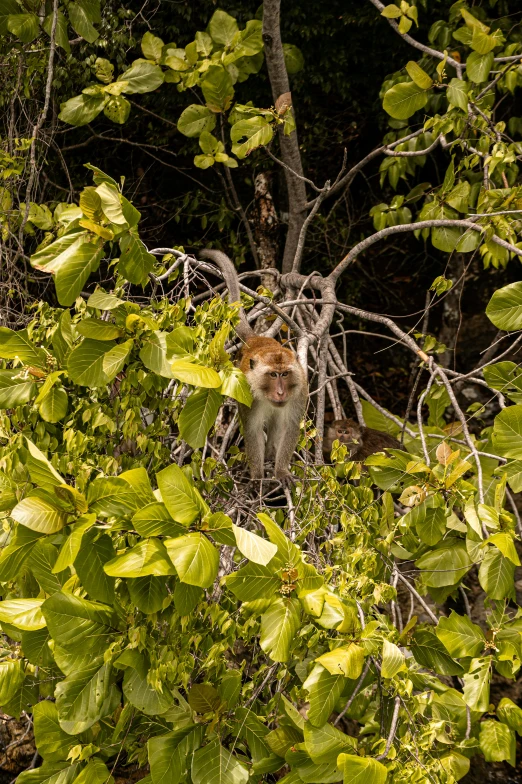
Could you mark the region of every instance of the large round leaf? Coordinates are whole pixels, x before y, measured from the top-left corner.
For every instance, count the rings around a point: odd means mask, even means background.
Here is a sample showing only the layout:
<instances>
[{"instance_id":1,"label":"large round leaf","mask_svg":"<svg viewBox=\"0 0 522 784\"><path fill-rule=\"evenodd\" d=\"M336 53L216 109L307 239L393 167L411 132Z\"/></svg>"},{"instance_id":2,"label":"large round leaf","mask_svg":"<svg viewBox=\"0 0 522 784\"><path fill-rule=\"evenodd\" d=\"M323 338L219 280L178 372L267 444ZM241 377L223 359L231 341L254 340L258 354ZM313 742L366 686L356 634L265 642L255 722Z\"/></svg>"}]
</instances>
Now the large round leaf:
<instances>
[{"instance_id":1,"label":"large round leaf","mask_svg":"<svg viewBox=\"0 0 522 784\"><path fill-rule=\"evenodd\" d=\"M522 459L522 404L505 408L495 417L492 440L496 453L509 458Z\"/></svg>"},{"instance_id":2,"label":"large round leaf","mask_svg":"<svg viewBox=\"0 0 522 784\"><path fill-rule=\"evenodd\" d=\"M148 538L129 550L104 564L104 571L111 576L118 577L137 578L152 575L159 576L173 574L173 569L165 547L159 539Z\"/></svg>"},{"instance_id":3,"label":"large round leaf","mask_svg":"<svg viewBox=\"0 0 522 784\"><path fill-rule=\"evenodd\" d=\"M472 561L467 552L464 541L454 540L448 540L441 546L428 552L417 561L416 565L422 572L423 583L431 587L440 587L454 585L462 578L472 565Z\"/></svg>"},{"instance_id":4,"label":"large round leaf","mask_svg":"<svg viewBox=\"0 0 522 784\"><path fill-rule=\"evenodd\" d=\"M233 524L232 528L239 551L252 562L258 564L265 566L269 563L278 551L277 545L270 542L256 534Z\"/></svg>"},{"instance_id":5,"label":"large round leaf","mask_svg":"<svg viewBox=\"0 0 522 784\"><path fill-rule=\"evenodd\" d=\"M216 124L216 115L208 107L196 104L192 104L183 111L178 120L177 127L180 132L188 137L199 137L203 131L209 132L213 130Z\"/></svg>"},{"instance_id":6,"label":"large round leaf","mask_svg":"<svg viewBox=\"0 0 522 784\"><path fill-rule=\"evenodd\" d=\"M115 346L114 341L100 341L87 338L72 351L68 358L67 367L69 376L73 382L82 386L95 387L105 386L108 382L108 377L103 368L105 355Z\"/></svg>"},{"instance_id":7,"label":"large round leaf","mask_svg":"<svg viewBox=\"0 0 522 784\"><path fill-rule=\"evenodd\" d=\"M499 329L507 331L518 330L522 328L522 282L515 282L495 291L488 304L486 310L486 314L492 323Z\"/></svg>"},{"instance_id":8,"label":"large round leaf","mask_svg":"<svg viewBox=\"0 0 522 784\"><path fill-rule=\"evenodd\" d=\"M160 67L146 60L136 60L130 68L119 77L119 81L125 81L127 84L122 91L128 94L146 93L154 90L162 84L164 80L163 73Z\"/></svg>"},{"instance_id":9,"label":"large round leaf","mask_svg":"<svg viewBox=\"0 0 522 784\"><path fill-rule=\"evenodd\" d=\"M273 661L280 662L287 661L290 656L290 647L300 626L300 619L301 613L299 600L290 598L277 598L263 615L261 619L261 628L260 645L262 649Z\"/></svg>"},{"instance_id":10,"label":"large round leaf","mask_svg":"<svg viewBox=\"0 0 522 784\"><path fill-rule=\"evenodd\" d=\"M185 360L177 360L171 364L171 370L174 378L191 385L200 387L216 389L220 387L222 383L218 373L214 369Z\"/></svg>"},{"instance_id":11,"label":"large round leaf","mask_svg":"<svg viewBox=\"0 0 522 784\"><path fill-rule=\"evenodd\" d=\"M208 432L214 423L223 399L219 391L207 388L197 390L190 395L186 402L178 420L179 431L181 436L194 450L204 446Z\"/></svg>"},{"instance_id":12,"label":"large round leaf","mask_svg":"<svg viewBox=\"0 0 522 784\"><path fill-rule=\"evenodd\" d=\"M65 513L45 499L37 497L27 497L15 506L11 513L12 518L19 523L33 530L48 534L54 533L62 529L66 523L67 517Z\"/></svg>"},{"instance_id":13,"label":"large round leaf","mask_svg":"<svg viewBox=\"0 0 522 784\"><path fill-rule=\"evenodd\" d=\"M171 559L175 566L181 582L207 589L216 579L219 563L219 555L217 550L202 533L198 532L172 539L165 540L165 545Z\"/></svg>"},{"instance_id":14,"label":"large round leaf","mask_svg":"<svg viewBox=\"0 0 522 784\"><path fill-rule=\"evenodd\" d=\"M46 626L46 621L41 611L41 607L43 603L43 599L11 599L0 602L0 622L8 623L21 630L30 631L41 629Z\"/></svg>"},{"instance_id":15,"label":"large round leaf","mask_svg":"<svg viewBox=\"0 0 522 784\"><path fill-rule=\"evenodd\" d=\"M167 510L174 520L184 525L189 525L201 514L201 506L198 500L197 492L191 484L181 469L176 465L171 465L164 469L156 475L158 485L162 498Z\"/></svg>"},{"instance_id":16,"label":"large round leaf","mask_svg":"<svg viewBox=\"0 0 522 784\"><path fill-rule=\"evenodd\" d=\"M387 113L396 119L404 120L410 117L417 111L423 108L427 103L429 95L428 91L419 87L413 82L404 82L395 85L384 94L383 107Z\"/></svg>"}]
</instances>

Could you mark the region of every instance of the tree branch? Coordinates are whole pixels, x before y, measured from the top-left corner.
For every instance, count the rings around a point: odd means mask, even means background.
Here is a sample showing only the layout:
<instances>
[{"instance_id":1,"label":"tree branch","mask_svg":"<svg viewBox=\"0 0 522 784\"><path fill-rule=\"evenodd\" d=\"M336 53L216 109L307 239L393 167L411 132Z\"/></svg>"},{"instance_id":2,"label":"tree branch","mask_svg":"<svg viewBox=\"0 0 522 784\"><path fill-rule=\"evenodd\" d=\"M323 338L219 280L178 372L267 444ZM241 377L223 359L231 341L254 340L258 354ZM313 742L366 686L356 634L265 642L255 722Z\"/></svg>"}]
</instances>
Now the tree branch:
<instances>
[{"instance_id":1,"label":"tree branch","mask_svg":"<svg viewBox=\"0 0 522 784\"><path fill-rule=\"evenodd\" d=\"M283 260L283 273L292 269L302 226L306 218L307 204L306 189L303 179L303 169L298 142L297 131L293 131L289 136L285 136L281 125L278 131L282 158L285 164L285 175L287 188L289 209L289 220ZM264 49L274 104L277 108L278 100L285 95L291 103L289 81L285 63L280 31L280 0L263 0L263 33Z\"/></svg>"}]
</instances>

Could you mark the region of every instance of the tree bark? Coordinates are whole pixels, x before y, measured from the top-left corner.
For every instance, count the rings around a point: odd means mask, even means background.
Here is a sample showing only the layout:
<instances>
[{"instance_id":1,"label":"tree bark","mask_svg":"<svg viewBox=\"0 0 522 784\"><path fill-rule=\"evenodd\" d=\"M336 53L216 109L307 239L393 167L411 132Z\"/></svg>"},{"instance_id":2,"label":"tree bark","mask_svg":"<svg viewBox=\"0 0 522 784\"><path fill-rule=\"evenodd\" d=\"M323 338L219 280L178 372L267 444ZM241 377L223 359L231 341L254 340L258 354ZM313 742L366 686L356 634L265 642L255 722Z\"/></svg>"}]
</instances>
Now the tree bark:
<instances>
[{"instance_id":1,"label":"tree bark","mask_svg":"<svg viewBox=\"0 0 522 784\"><path fill-rule=\"evenodd\" d=\"M282 161L292 170L284 169L288 198L288 230L286 238L282 269L284 273L291 271L299 239L301 228L306 217L306 207L307 201L305 184L303 180L303 171L296 130L288 136L284 135L282 126L279 127L279 137ZM289 104L290 94L289 81L285 63L280 31L280 0L263 0L263 37L266 60L274 104L276 107L279 97L285 96L284 102Z\"/></svg>"},{"instance_id":2,"label":"tree bark","mask_svg":"<svg viewBox=\"0 0 522 784\"><path fill-rule=\"evenodd\" d=\"M263 172L255 177L255 198L254 229L261 269L278 268L278 262L280 254L280 233L281 227L270 190L271 182L271 174ZM271 284L264 282L269 288Z\"/></svg>"}]
</instances>

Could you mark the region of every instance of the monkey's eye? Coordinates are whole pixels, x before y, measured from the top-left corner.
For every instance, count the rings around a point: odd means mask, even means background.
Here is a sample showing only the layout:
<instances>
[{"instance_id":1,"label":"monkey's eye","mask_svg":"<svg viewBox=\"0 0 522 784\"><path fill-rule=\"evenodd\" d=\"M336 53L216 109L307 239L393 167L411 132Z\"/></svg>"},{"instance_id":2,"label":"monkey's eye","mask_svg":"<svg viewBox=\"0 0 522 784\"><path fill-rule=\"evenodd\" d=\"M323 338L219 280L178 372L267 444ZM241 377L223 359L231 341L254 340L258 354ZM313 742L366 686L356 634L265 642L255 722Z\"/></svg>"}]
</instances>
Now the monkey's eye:
<instances>
[{"instance_id":1,"label":"monkey's eye","mask_svg":"<svg viewBox=\"0 0 522 784\"><path fill-rule=\"evenodd\" d=\"M288 376L288 372L284 372L280 374L282 377L286 378Z\"/></svg>"},{"instance_id":2,"label":"monkey's eye","mask_svg":"<svg viewBox=\"0 0 522 784\"><path fill-rule=\"evenodd\" d=\"M271 372L270 375L273 378L277 378L278 374L275 372Z\"/></svg>"}]
</instances>

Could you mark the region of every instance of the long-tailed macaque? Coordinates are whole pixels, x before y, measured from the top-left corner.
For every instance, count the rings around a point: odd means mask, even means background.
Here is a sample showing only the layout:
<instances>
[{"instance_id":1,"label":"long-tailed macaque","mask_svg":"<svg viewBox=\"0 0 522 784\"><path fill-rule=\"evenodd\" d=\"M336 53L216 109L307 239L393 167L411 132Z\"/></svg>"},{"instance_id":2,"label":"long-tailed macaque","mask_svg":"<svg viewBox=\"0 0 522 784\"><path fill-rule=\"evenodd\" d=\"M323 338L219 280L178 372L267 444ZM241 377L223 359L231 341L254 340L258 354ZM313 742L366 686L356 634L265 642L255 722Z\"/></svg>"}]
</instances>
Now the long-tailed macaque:
<instances>
[{"instance_id":1,"label":"long-tailed macaque","mask_svg":"<svg viewBox=\"0 0 522 784\"><path fill-rule=\"evenodd\" d=\"M339 419L332 422L328 428L323 443L324 457L329 458L335 439L347 446L350 459L356 461L363 461L372 454L383 451L388 448L400 448L399 443L393 436L371 428L361 426L352 419Z\"/></svg>"},{"instance_id":2,"label":"long-tailed macaque","mask_svg":"<svg viewBox=\"0 0 522 784\"><path fill-rule=\"evenodd\" d=\"M235 331L243 342L238 365L247 378L253 397L253 402L251 407L239 403L239 412L244 434L245 449L252 479L263 479L265 458L275 461L275 477L283 482L291 479L289 464L298 440L301 420L304 414L308 397L308 388L305 374L294 352L284 347L275 339L257 335L248 323L245 314L241 309L240 322ZM240 301L239 279L232 261L219 250L204 250L200 255L211 260L220 268L227 286L231 303ZM265 429L267 434L265 446Z\"/></svg>"}]
</instances>

